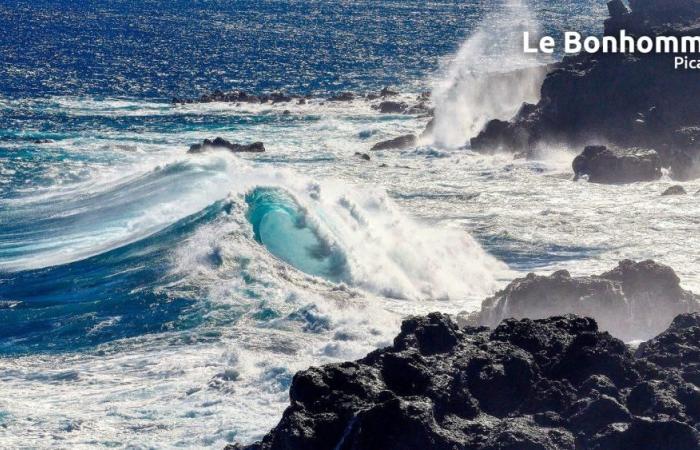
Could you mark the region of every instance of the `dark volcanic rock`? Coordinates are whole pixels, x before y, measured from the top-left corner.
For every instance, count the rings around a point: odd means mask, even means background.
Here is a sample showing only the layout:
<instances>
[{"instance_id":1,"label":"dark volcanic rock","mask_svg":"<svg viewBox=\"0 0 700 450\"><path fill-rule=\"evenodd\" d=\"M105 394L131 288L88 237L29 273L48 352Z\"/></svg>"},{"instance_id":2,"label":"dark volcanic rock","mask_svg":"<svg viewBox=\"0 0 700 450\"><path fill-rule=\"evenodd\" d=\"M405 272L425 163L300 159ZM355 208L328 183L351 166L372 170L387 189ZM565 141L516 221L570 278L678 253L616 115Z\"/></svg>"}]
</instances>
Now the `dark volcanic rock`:
<instances>
[{"instance_id":1,"label":"dark volcanic rock","mask_svg":"<svg viewBox=\"0 0 700 450\"><path fill-rule=\"evenodd\" d=\"M516 123L512 123L501 120L495 119L488 122L485 127L477 137L471 139L470 145L473 150L483 153L493 153L505 150L510 151L517 151L520 149L527 151L531 146L531 137L529 131L522 124Z\"/></svg>"},{"instance_id":2,"label":"dark volcanic rock","mask_svg":"<svg viewBox=\"0 0 700 450\"><path fill-rule=\"evenodd\" d=\"M687 194L687 191L683 188L684 187L679 185L675 185L666 189L661 195L664 196L685 195Z\"/></svg>"},{"instance_id":3,"label":"dark volcanic rock","mask_svg":"<svg viewBox=\"0 0 700 450\"><path fill-rule=\"evenodd\" d=\"M589 182L611 184L658 180L661 176L661 161L657 151L646 149L627 149L609 148L605 146L587 146L580 155L575 158L572 164L576 180L587 175Z\"/></svg>"},{"instance_id":4,"label":"dark volcanic rock","mask_svg":"<svg viewBox=\"0 0 700 450\"><path fill-rule=\"evenodd\" d=\"M390 97L399 95L399 92L389 87L384 87L380 92L379 96L384 97Z\"/></svg>"},{"instance_id":5,"label":"dark volcanic rock","mask_svg":"<svg viewBox=\"0 0 700 450\"><path fill-rule=\"evenodd\" d=\"M403 149L412 147L417 144L417 140L416 135L410 134L402 136L389 140L380 142L374 145L371 149L373 151L378 150L399 149Z\"/></svg>"},{"instance_id":6,"label":"dark volcanic rock","mask_svg":"<svg viewBox=\"0 0 700 450\"><path fill-rule=\"evenodd\" d=\"M188 153L201 153L208 149L221 148L227 149L234 153L245 152L252 152L254 153L265 152L265 148L263 142L257 142L245 145L241 144L232 143L222 138L218 137L213 140L205 139L201 144L194 144L190 146Z\"/></svg>"},{"instance_id":7,"label":"dark volcanic rock","mask_svg":"<svg viewBox=\"0 0 700 450\"><path fill-rule=\"evenodd\" d=\"M634 355L624 343L599 330L592 319L569 316L537 320L506 320L494 329L460 327L447 316L435 313L406 320L392 346L372 353L359 361L312 368L295 374L290 392L290 403L278 425L259 442L248 446L233 445L226 448L255 450L468 449L556 450L561 449L670 449L679 450L700 449L698 391L694 376L700 357L700 315L680 315L666 332L645 344ZM680 378L686 372L692 380Z\"/></svg>"},{"instance_id":8,"label":"dark volcanic rock","mask_svg":"<svg viewBox=\"0 0 700 450\"><path fill-rule=\"evenodd\" d=\"M551 316L571 313L594 318L603 329L624 340L648 339L665 329L677 314L700 311L700 297L681 288L679 279L671 268L651 261L638 262L623 261L613 270L596 276L582 277L571 277L567 271L560 271L548 276L529 274L526 278L516 279L503 290L483 302L481 311L470 318L473 324L494 326L507 318L523 318L538 319Z\"/></svg>"},{"instance_id":9,"label":"dark volcanic rock","mask_svg":"<svg viewBox=\"0 0 700 450\"><path fill-rule=\"evenodd\" d=\"M260 103L266 101L256 95L252 95L240 90L228 92L216 91L209 94L205 94L196 99L189 99L173 98L172 103L177 104L205 103L216 102L243 103Z\"/></svg>"},{"instance_id":10,"label":"dark volcanic rock","mask_svg":"<svg viewBox=\"0 0 700 450\"><path fill-rule=\"evenodd\" d=\"M338 94L331 97L327 99L328 101L337 102L346 101L348 102L353 100L356 98L355 94L348 92L345 92Z\"/></svg>"},{"instance_id":11,"label":"dark volcanic rock","mask_svg":"<svg viewBox=\"0 0 700 450\"><path fill-rule=\"evenodd\" d=\"M371 159L370 155L366 153L356 152L355 151L355 156L356 156L367 161L370 161Z\"/></svg>"},{"instance_id":12,"label":"dark volcanic rock","mask_svg":"<svg viewBox=\"0 0 700 450\"><path fill-rule=\"evenodd\" d=\"M679 146L679 140L689 136L687 132L700 127L700 103L696 99L700 89L700 78L694 70L676 70L674 64L675 54L649 53L634 53L584 54L566 57L546 77L541 89L541 98L538 104L522 109L510 122L492 121L470 142L473 150L486 152L495 150L524 151L523 145L531 150L542 144L557 142L580 147L601 140L623 148L630 147L652 148L658 152L663 167L670 167L672 176L680 180L700 176L700 143L695 138L687 139ZM700 36L700 3L696 0L630 0L631 12L617 0L610 3L611 16L605 24L605 34L617 36L621 28L635 36Z\"/></svg>"},{"instance_id":13,"label":"dark volcanic rock","mask_svg":"<svg viewBox=\"0 0 700 450\"><path fill-rule=\"evenodd\" d=\"M386 101L382 101L377 107L380 113L385 114L392 114L390 113L397 114L404 113L410 107L404 102Z\"/></svg>"}]
</instances>

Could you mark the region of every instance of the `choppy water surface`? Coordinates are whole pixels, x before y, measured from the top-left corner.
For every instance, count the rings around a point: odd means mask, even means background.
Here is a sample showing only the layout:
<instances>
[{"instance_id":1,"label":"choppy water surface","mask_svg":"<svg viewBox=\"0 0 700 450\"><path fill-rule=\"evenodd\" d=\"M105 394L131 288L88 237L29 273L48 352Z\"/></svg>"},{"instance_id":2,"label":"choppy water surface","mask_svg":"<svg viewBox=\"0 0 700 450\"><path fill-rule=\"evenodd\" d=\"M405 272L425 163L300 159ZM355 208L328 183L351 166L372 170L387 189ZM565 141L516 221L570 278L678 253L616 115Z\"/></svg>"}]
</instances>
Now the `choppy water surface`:
<instances>
[{"instance_id":1,"label":"choppy water surface","mask_svg":"<svg viewBox=\"0 0 700 450\"><path fill-rule=\"evenodd\" d=\"M686 287L700 291L699 250L695 236L700 215L696 196L659 197L670 181L607 187L571 181L572 149L549 149L540 161L513 160L511 156L480 156L459 147L427 140L412 150L373 152L369 163L353 155L380 140L424 129L427 117L377 114L365 100L340 105L314 100L305 105L170 105L171 95L193 95L214 88L290 88L301 90L378 89L389 82L399 84L408 102L429 87L443 93L478 86L489 100L493 86L464 68L494 56L488 52L474 53L474 35L483 43L512 19L521 27L524 15L503 13L500 5L400 2L302 2L169 3L147 2L139 12L127 3L72 5L13 2L0 6L2 74L0 105L0 321L0 442L3 447L213 447L258 438L279 419L294 372L314 364L356 358L392 340L402 316L434 310L453 312L475 309L482 299L520 273L566 268L579 275L609 270L620 258L654 258L675 267ZM595 31L604 5L530 4L531 21L556 30L566 27ZM223 150L187 156L188 145L216 135L237 142L264 141L267 153L233 155ZM464 95L458 103L441 104L444 123L482 120L475 95ZM506 115L511 105L501 102L490 110ZM700 189L700 182L684 183L691 194ZM310 45L311 35L325 45Z\"/></svg>"}]
</instances>

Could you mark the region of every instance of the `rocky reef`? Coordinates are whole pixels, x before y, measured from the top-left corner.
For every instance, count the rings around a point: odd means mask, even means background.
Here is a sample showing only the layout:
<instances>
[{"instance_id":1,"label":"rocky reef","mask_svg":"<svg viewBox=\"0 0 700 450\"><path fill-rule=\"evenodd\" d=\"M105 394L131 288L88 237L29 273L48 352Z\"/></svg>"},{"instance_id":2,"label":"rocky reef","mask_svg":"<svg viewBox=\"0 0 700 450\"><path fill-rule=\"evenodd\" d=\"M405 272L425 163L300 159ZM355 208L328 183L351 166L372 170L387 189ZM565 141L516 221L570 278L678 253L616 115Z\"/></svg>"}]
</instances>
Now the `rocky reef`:
<instances>
[{"instance_id":1,"label":"rocky reef","mask_svg":"<svg viewBox=\"0 0 700 450\"><path fill-rule=\"evenodd\" d=\"M381 113L388 114L433 115L433 109L430 105L430 92L419 93L412 101L407 99L396 101L387 99L401 95L398 91L386 87L377 92L370 92L365 94L350 92L340 92L326 97L310 94L301 95L282 92L250 93L241 90L219 91L204 94L196 98L174 98L170 101L175 105L197 104L218 102L223 103L246 104L284 104L295 102L299 105L306 105L309 101L328 102L339 104L357 101L380 101L372 104L372 108L377 110Z\"/></svg>"},{"instance_id":2,"label":"rocky reef","mask_svg":"<svg viewBox=\"0 0 700 450\"><path fill-rule=\"evenodd\" d=\"M437 313L405 320L392 346L374 352L359 361L310 368L295 375L290 392L290 404L278 425L259 442L248 446L231 445L227 449L267 450L288 449L324 450L331 449L475 449L526 450L607 449L682 450L700 448L700 435L697 428L700 415L700 314L679 315L665 332L640 346L636 352L606 332L600 332L594 320L570 315L539 320L506 320L494 329L461 327L447 316Z\"/></svg>"},{"instance_id":3,"label":"rocky reef","mask_svg":"<svg viewBox=\"0 0 700 450\"><path fill-rule=\"evenodd\" d=\"M187 152L191 154L201 153L207 150L219 148L226 149L234 153L248 152L253 153L258 153L265 152L265 148L263 142L256 142L249 144L241 144L233 143L220 137L218 137L213 140L205 139L202 143L192 144Z\"/></svg>"},{"instance_id":4,"label":"rocky reef","mask_svg":"<svg viewBox=\"0 0 700 450\"><path fill-rule=\"evenodd\" d=\"M481 310L465 319L466 323L494 327L507 318L521 318L540 319L555 315L572 314L594 318L602 329L626 341L649 339L664 330L678 314L700 311L700 297L680 287L680 280L672 268L650 260L639 262L625 260L612 270L598 275L573 278L567 271L559 271L547 277L531 274L512 282L504 289L482 303Z\"/></svg>"},{"instance_id":5,"label":"rocky reef","mask_svg":"<svg viewBox=\"0 0 700 450\"><path fill-rule=\"evenodd\" d=\"M597 53L565 57L562 62L554 66L543 82L540 101L537 105L525 104L511 121L494 120L488 123L478 136L471 140L471 149L482 152L491 152L499 150L532 151L542 144L553 143L581 146L603 142L625 148L630 147L652 148L659 153L663 167L669 167L674 178L684 180L700 176L697 162L700 157L700 105L696 97L700 90L700 77L695 70L676 70L674 64L675 54ZM616 36L622 28L632 36L700 36L700 3L696 0L631 0L629 10L621 0L614 0L609 3L610 17L605 24L605 34Z\"/></svg>"}]
</instances>

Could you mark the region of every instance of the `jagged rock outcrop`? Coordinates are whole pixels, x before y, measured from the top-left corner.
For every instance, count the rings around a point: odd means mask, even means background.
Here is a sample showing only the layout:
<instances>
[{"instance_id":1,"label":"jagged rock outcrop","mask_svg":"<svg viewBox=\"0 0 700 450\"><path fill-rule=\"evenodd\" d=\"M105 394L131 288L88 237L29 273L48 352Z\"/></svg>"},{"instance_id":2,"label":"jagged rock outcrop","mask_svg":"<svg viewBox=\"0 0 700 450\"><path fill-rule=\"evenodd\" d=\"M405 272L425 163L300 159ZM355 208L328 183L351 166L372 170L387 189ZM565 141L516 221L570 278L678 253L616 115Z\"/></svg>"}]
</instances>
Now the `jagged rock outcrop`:
<instances>
[{"instance_id":1,"label":"jagged rock outcrop","mask_svg":"<svg viewBox=\"0 0 700 450\"><path fill-rule=\"evenodd\" d=\"M554 315L575 314L594 318L602 329L626 341L647 339L663 331L678 314L700 311L700 297L681 288L679 278L670 267L651 261L635 262L625 259L614 269L597 276L573 277L566 271L559 271L549 276L530 274L524 278L516 279L504 289L482 303L481 310L467 318L468 323L489 326L495 326L503 320L509 318L521 318L540 319Z\"/></svg>"},{"instance_id":2,"label":"jagged rock outcrop","mask_svg":"<svg viewBox=\"0 0 700 450\"><path fill-rule=\"evenodd\" d=\"M678 180L700 176L700 143L693 137L686 139L700 124L700 103L695 100L700 91L700 78L695 70L675 70L674 60L675 54L597 53L565 57L546 77L541 89L541 99L537 105L527 105L510 121L493 121L488 123L480 134L471 140L471 148L476 151L491 152L495 150L532 151L539 145L554 142L580 146L602 140L621 147L652 148L658 152L664 167L670 167L672 176ZM606 34L615 35L623 28L630 34L650 36L700 36L700 3L696 0L631 0L631 11L618 1L611 2L611 16L606 23Z\"/></svg>"},{"instance_id":3,"label":"jagged rock outcrop","mask_svg":"<svg viewBox=\"0 0 700 450\"><path fill-rule=\"evenodd\" d=\"M371 149L373 151L381 150L400 149L404 149L412 147L417 144L417 137L412 134L408 134L410 135L405 135L389 140L376 143Z\"/></svg>"},{"instance_id":4,"label":"jagged rock outcrop","mask_svg":"<svg viewBox=\"0 0 700 450\"><path fill-rule=\"evenodd\" d=\"M201 153L209 149L224 148L229 150L234 153L247 152L258 153L265 152L265 148L263 142L256 142L249 144L241 144L233 143L220 137L218 137L213 140L206 139L201 143L191 145L188 151L189 154Z\"/></svg>"},{"instance_id":5,"label":"jagged rock outcrop","mask_svg":"<svg viewBox=\"0 0 700 450\"><path fill-rule=\"evenodd\" d=\"M569 449L683 450L700 449L700 437L697 427L700 416L700 315L679 315L667 331L641 346L635 355L623 342L599 330L592 319L569 316L535 320L506 320L495 329L462 327L443 314L434 313L405 320L392 346L372 353L359 361L315 367L295 374L290 392L290 403L278 425L259 442L248 446L231 445L227 449L267 450L462 449L562 450Z\"/></svg>"},{"instance_id":6,"label":"jagged rock outcrop","mask_svg":"<svg viewBox=\"0 0 700 450\"><path fill-rule=\"evenodd\" d=\"M662 175L660 157L656 151L648 149L621 149L603 146L587 146L582 153L575 158L572 165L576 179L586 176L589 182L609 184L618 184L658 180Z\"/></svg>"}]
</instances>

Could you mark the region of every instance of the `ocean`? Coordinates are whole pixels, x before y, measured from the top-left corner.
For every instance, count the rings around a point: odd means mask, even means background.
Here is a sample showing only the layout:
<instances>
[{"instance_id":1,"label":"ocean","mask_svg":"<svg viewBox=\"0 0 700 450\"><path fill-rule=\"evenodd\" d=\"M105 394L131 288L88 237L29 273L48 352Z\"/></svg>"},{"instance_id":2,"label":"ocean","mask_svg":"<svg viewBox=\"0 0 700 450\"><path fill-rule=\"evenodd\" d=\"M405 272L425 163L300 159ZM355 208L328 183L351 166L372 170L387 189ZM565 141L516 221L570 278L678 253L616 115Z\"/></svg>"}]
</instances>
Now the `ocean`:
<instances>
[{"instance_id":1,"label":"ocean","mask_svg":"<svg viewBox=\"0 0 700 450\"><path fill-rule=\"evenodd\" d=\"M580 149L552 148L536 160L474 154L464 144L490 118L512 116L523 101L537 101L538 78L494 80L493 75L552 61L526 59L518 49L522 29L535 29L554 37L569 29L600 35L605 1L458 2L380 1L29 1L7 0L0 4L0 419L0 448L220 448L231 442L251 443L275 425L287 403L293 373L309 366L357 358L392 341L402 317L436 310L451 313L476 310L482 300L521 274L567 269L576 274L593 274L612 268L621 258L654 259L674 267L688 289L700 290L700 247L695 236L700 212L695 196L659 197L671 179L617 187L572 181L571 160ZM409 133L420 134L429 119L421 114L378 114L372 101L329 102L324 99L339 92L374 93L391 85L408 104L430 90L436 117L435 136L410 149L368 152L375 142ZM173 97L195 98L215 90L280 91L311 96L306 104L171 103ZM189 145L219 136L238 143L265 142L265 154L234 154L221 150L187 155ZM355 152L372 153L370 162L356 156ZM698 191L700 183L690 181L685 188Z\"/></svg>"}]
</instances>

